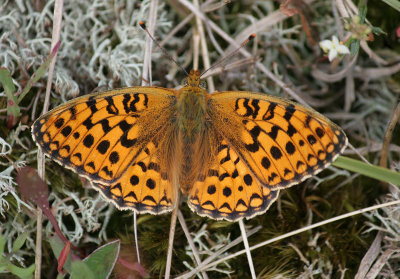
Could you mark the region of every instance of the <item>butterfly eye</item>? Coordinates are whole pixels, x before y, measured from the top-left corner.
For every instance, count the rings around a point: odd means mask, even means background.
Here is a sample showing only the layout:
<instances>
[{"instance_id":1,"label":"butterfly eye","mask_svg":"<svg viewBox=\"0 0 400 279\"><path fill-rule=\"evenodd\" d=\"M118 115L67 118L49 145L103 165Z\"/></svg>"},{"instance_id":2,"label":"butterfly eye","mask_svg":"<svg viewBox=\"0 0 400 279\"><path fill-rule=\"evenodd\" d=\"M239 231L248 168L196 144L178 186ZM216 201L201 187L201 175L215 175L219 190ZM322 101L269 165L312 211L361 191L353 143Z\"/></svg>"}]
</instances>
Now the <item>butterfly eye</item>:
<instances>
[{"instance_id":1,"label":"butterfly eye","mask_svg":"<svg viewBox=\"0 0 400 279\"><path fill-rule=\"evenodd\" d=\"M207 89L207 83L204 81L200 81L199 86L200 87L203 89Z\"/></svg>"}]
</instances>

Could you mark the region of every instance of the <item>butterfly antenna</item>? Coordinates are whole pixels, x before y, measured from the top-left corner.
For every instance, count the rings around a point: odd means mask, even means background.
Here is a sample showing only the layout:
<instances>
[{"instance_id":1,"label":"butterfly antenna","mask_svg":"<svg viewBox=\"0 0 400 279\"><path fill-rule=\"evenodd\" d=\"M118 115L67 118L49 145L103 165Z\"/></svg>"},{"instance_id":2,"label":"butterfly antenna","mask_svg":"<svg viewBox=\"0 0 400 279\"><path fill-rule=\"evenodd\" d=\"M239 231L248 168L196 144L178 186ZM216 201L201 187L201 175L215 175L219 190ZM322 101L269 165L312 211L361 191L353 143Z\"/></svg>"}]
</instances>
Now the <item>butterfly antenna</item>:
<instances>
[{"instance_id":1,"label":"butterfly antenna","mask_svg":"<svg viewBox=\"0 0 400 279\"><path fill-rule=\"evenodd\" d=\"M140 21L139 24L142 29L146 32L151 39L156 45L163 53L163 54L175 63L187 76L189 75L185 69L180 65L178 63L168 52L164 49L152 35L147 28L144 22L142 21Z\"/></svg>"},{"instance_id":2,"label":"butterfly antenna","mask_svg":"<svg viewBox=\"0 0 400 279\"><path fill-rule=\"evenodd\" d=\"M257 34L253 33L241 44L242 45L229 54L222 58L214 64L209 68L202 73L201 73L200 77L204 75L205 73L214 68L215 68L232 57L236 55L240 50L242 48L246 45L252 40L253 40L256 35Z\"/></svg>"}]
</instances>

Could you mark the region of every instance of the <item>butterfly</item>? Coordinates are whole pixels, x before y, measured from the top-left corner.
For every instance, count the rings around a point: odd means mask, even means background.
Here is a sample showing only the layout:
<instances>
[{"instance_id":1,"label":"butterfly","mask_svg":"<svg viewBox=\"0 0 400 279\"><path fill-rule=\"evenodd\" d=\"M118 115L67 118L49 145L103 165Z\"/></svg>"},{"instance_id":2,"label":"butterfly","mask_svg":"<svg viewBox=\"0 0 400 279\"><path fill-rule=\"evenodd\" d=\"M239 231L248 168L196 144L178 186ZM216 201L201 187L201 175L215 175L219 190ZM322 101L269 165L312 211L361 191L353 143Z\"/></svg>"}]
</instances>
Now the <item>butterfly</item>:
<instances>
[{"instance_id":1,"label":"butterfly","mask_svg":"<svg viewBox=\"0 0 400 279\"><path fill-rule=\"evenodd\" d=\"M200 71L191 70L183 87L179 90L150 86L130 87L92 94L75 99L63 104L37 119L32 126L32 135L39 148L49 157L89 180L92 186L119 209L129 209L139 213L161 214L173 210L177 205L180 192L186 197L189 207L197 214L220 220L236 221L245 217L250 218L265 212L276 199L281 189L294 185L320 172L336 159L348 144L344 131L318 112L287 100L261 93L234 91L208 93L200 84Z\"/></svg>"}]
</instances>

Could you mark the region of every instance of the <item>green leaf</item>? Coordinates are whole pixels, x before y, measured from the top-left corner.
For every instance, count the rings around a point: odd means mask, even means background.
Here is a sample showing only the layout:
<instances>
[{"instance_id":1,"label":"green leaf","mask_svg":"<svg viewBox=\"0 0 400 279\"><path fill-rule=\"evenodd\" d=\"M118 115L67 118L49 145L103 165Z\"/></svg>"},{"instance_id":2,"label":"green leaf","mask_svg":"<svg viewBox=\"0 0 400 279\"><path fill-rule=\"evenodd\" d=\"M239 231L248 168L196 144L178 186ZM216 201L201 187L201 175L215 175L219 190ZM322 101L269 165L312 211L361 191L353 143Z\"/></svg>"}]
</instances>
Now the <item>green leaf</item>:
<instances>
[{"instance_id":1,"label":"green leaf","mask_svg":"<svg viewBox=\"0 0 400 279\"><path fill-rule=\"evenodd\" d=\"M369 177L385 182L390 183L397 185L400 185L400 173L389 170L389 169L373 165L370 165L358 160L352 159L347 157L339 156L335 162L332 162L334 166L349 170L350 171L356 172Z\"/></svg>"},{"instance_id":2,"label":"green leaf","mask_svg":"<svg viewBox=\"0 0 400 279\"><path fill-rule=\"evenodd\" d=\"M367 12L367 6L365 2L365 0L361 0L359 3L359 10L360 24L363 24L365 21L366 16Z\"/></svg>"},{"instance_id":3,"label":"green leaf","mask_svg":"<svg viewBox=\"0 0 400 279\"><path fill-rule=\"evenodd\" d=\"M120 248L120 244L119 240L117 240L104 245L96 250L86 258L83 261L85 262L96 278L104 279L109 277L114 267L115 263L118 258Z\"/></svg>"},{"instance_id":4,"label":"green leaf","mask_svg":"<svg viewBox=\"0 0 400 279\"><path fill-rule=\"evenodd\" d=\"M28 232L26 231L24 232L18 236L16 240L15 240L13 244L12 251L14 253L20 249L24 244L28 236Z\"/></svg>"},{"instance_id":5,"label":"green leaf","mask_svg":"<svg viewBox=\"0 0 400 279\"><path fill-rule=\"evenodd\" d=\"M356 39L354 39L350 45L350 50L351 56L355 56L358 52L360 48L360 40Z\"/></svg>"},{"instance_id":6,"label":"green leaf","mask_svg":"<svg viewBox=\"0 0 400 279\"><path fill-rule=\"evenodd\" d=\"M400 1L396 0L381 0L393 8L400 12Z\"/></svg>"},{"instance_id":7,"label":"green leaf","mask_svg":"<svg viewBox=\"0 0 400 279\"><path fill-rule=\"evenodd\" d=\"M65 263L64 268L69 274L72 274L70 278L90 278L88 277L80 277L83 273L86 276L86 267L93 276L93 278L108 278L112 271L119 254L120 244L119 240L117 240L104 245L97 249L82 261L85 263L85 267L82 267L82 265L76 263L76 260L72 261L70 255L68 257ZM64 246L64 244L59 237L55 236L49 240L54 255L58 258ZM78 270L74 270L74 265L76 265Z\"/></svg>"},{"instance_id":8,"label":"green leaf","mask_svg":"<svg viewBox=\"0 0 400 279\"><path fill-rule=\"evenodd\" d=\"M78 260L74 260L72 263L72 270L71 279L93 279L97 278L93 273L93 272L85 262Z\"/></svg>"},{"instance_id":9,"label":"green leaf","mask_svg":"<svg viewBox=\"0 0 400 279\"><path fill-rule=\"evenodd\" d=\"M380 35L382 34L386 35L386 32L384 31L379 27L373 27L375 26L371 27L371 32L376 35Z\"/></svg>"},{"instance_id":10,"label":"green leaf","mask_svg":"<svg viewBox=\"0 0 400 279\"><path fill-rule=\"evenodd\" d=\"M15 93L16 90L12 80L10 72L5 68L0 68L0 82L2 85L7 96L7 107L9 114L11 114L15 117L17 117L21 115L20 111L20 107L18 106L18 102Z\"/></svg>"},{"instance_id":11,"label":"green leaf","mask_svg":"<svg viewBox=\"0 0 400 279\"><path fill-rule=\"evenodd\" d=\"M13 274L19 277L24 279L27 278L32 278L35 270L35 265L33 264L26 268L23 268L10 264L8 270Z\"/></svg>"},{"instance_id":12,"label":"green leaf","mask_svg":"<svg viewBox=\"0 0 400 279\"><path fill-rule=\"evenodd\" d=\"M53 252L57 259L58 259L61 253L61 252L65 245L61 239L56 235L55 236L50 238L49 242ZM71 266L71 255L68 255L68 257L63 267L67 272L71 274L72 271Z\"/></svg>"}]
</instances>

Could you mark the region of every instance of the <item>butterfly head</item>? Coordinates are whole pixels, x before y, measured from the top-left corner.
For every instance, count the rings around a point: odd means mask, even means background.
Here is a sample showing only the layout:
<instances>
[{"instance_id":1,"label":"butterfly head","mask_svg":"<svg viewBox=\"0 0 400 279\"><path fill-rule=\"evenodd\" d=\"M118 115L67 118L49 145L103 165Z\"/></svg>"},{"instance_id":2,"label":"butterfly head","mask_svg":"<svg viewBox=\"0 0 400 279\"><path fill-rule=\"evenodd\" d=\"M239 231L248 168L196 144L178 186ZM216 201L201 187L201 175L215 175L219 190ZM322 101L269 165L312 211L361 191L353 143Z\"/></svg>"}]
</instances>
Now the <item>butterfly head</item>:
<instances>
[{"instance_id":1,"label":"butterfly head","mask_svg":"<svg viewBox=\"0 0 400 279\"><path fill-rule=\"evenodd\" d=\"M203 89L206 89L206 84L205 82L201 80L201 74L199 70L196 70L192 69L189 73L187 78L183 80L183 86L186 87L199 87Z\"/></svg>"},{"instance_id":2,"label":"butterfly head","mask_svg":"<svg viewBox=\"0 0 400 279\"><path fill-rule=\"evenodd\" d=\"M200 84L200 72L201 71L192 69L189 73L188 77L186 78L184 82L185 86L189 86L198 87Z\"/></svg>"}]
</instances>

